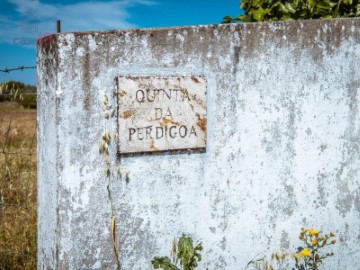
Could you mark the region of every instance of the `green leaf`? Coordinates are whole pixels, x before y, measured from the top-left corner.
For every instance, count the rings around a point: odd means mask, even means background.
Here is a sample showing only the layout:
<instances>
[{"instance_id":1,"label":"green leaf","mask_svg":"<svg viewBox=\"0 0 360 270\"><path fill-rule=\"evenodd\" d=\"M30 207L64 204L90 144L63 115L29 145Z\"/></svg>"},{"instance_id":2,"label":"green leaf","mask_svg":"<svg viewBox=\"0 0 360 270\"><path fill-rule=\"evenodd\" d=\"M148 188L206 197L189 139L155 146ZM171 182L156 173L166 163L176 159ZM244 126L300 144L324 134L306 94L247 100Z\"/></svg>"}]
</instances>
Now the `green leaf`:
<instances>
[{"instance_id":1,"label":"green leaf","mask_svg":"<svg viewBox=\"0 0 360 270\"><path fill-rule=\"evenodd\" d=\"M245 21L247 17L248 16L242 15L239 16L234 19L236 20Z\"/></svg>"},{"instance_id":2,"label":"green leaf","mask_svg":"<svg viewBox=\"0 0 360 270\"><path fill-rule=\"evenodd\" d=\"M177 257L180 262L181 267L182 266L183 270L192 270L196 268L201 260L201 256L200 252L203 249L200 242L194 249L192 238L182 235L179 240L178 245L178 250Z\"/></svg>"},{"instance_id":3,"label":"green leaf","mask_svg":"<svg viewBox=\"0 0 360 270\"><path fill-rule=\"evenodd\" d=\"M282 21L288 20L292 20L292 17L289 15L285 15L279 19Z\"/></svg>"},{"instance_id":4,"label":"green leaf","mask_svg":"<svg viewBox=\"0 0 360 270\"><path fill-rule=\"evenodd\" d=\"M321 2L317 3L316 7L317 11L320 15L327 15L331 14L331 7L329 3L326 3L326 1Z\"/></svg>"},{"instance_id":5,"label":"green leaf","mask_svg":"<svg viewBox=\"0 0 360 270\"><path fill-rule=\"evenodd\" d=\"M338 3L330 1L329 4L331 8L332 8L338 4Z\"/></svg>"},{"instance_id":6,"label":"green leaf","mask_svg":"<svg viewBox=\"0 0 360 270\"><path fill-rule=\"evenodd\" d=\"M245 22L249 22L253 21L251 16L249 15L242 15L240 16L239 16L235 19Z\"/></svg>"},{"instance_id":7,"label":"green leaf","mask_svg":"<svg viewBox=\"0 0 360 270\"><path fill-rule=\"evenodd\" d=\"M292 14L294 14L296 12L296 8L295 8L294 4L292 4L288 2L286 2L285 5L288 11Z\"/></svg>"},{"instance_id":8,"label":"green leaf","mask_svg":"<svg viewBox=\"0 0 360 270\"><path fill-rule=\"evenodd\" d=\"M325 19L331 19L332 17L332 15L326 15L321 18Z\"/></svg>"},{"instance_id":9,"label":"green leaf","mask_svg":"<svg viewBox=\"0 0 360 270\"><path fill-rule=\"evenodd\" d=\"M249 0L242 0L240 4L240 8L246 10L248 6L249 2Z\"/></svg>"},{"instance_id":10,"label":"green leaf","mask_svg":"<svg viewBox=\"0 0 360 270\"><path fill-rule=\"evenodd\" d=\"M177 265L172 264L169 258L167 257L155 257L151 262L154 268L155 269L172 270L181 270L175 266Z\"/></svg>"},{"instance_id":11,"label":"green leaf","mask_svg":"<svg viewBox=\"0 0 360 270\"><path fill-rule=\"evenodd\" d=\"M310 5L310 7L314 6L316 4L314 0L309 0L305 1Z\"/></svg>"},{"instance_id":12,"label":"green leaf","mask_svg":"<svg viewBox=\"0 0 360 270\"><path fill-rule=\"evenodd\" d=\"M233 18L229 16L225 16L223 19L222 23L232 23L234 19Z\"/></svg>"},{"instance_id":13,"label":"green leaf","mask_svg":"<svg viewBox=\"0 0 360 270\"><path fill-rule=\"evenodd\" d=\"M259 8L261 9L255 10L252 11L253 17L255 20L256 21L263 21L265 16L270 13L271 9L265 9Z\"/></svg>"},{"instance_id":14,"label":"green leaf","mask_svg":"<svg viewBox=\"0 0 360 270\"><path fill-rule=\"evenodd\" d=\"M259 8L264 4L263 2L265 1L261 0L252 0L251 2L252 6Z\"/></svg>"}]
</instances>

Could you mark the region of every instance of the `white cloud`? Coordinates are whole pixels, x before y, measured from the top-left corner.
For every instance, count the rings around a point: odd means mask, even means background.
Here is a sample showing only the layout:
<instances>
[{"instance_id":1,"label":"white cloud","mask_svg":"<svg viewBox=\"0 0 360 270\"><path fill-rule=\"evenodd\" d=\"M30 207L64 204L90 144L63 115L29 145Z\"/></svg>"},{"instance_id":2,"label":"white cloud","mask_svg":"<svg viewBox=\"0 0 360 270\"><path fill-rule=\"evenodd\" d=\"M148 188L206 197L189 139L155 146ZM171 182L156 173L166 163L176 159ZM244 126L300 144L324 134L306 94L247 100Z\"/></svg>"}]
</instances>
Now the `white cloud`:
<instances>
[{"instance_id":1,"label":"white cloud","mask_svg":"<svg viewBox=\"0 0 360 270\"><path fill-rule=\"evenodd\" d=\"M7 0L14 5L14 15L0 16L0 42L5 42L25 46L35 46L35 41L38 37L46 34L55 32L57 18L61 20L61 28L62 32L66 32L113 29L123 29L136 27L136 25L129 23L130 15L127 10L130 7L137 5L155 5L153 1L143 0L101 1L94 1L65 4L53 4L53 5L42 3L38 0Z\"/></svg>"}]
</instances>

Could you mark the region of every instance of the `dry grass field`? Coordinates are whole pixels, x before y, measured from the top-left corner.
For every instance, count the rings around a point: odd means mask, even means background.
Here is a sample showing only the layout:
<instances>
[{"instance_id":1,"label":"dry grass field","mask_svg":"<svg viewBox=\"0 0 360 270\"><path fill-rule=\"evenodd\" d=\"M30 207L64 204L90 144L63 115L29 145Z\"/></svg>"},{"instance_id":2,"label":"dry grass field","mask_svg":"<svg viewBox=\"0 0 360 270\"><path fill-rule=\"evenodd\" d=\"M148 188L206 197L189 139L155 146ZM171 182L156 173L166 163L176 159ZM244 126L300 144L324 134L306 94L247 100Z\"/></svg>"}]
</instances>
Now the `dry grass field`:
<instances>
[{"instance_id":1,"label":"dry grass field","mask_svg":"<svg viewBox=\"0 0 360 270\"><path fill-rule=\"evenodd\" d=\"M0 269L36 269L36 133L36 110L23 109L18 103L12 102L1 102L0 105Z\"/></svg>"}]
</instances>

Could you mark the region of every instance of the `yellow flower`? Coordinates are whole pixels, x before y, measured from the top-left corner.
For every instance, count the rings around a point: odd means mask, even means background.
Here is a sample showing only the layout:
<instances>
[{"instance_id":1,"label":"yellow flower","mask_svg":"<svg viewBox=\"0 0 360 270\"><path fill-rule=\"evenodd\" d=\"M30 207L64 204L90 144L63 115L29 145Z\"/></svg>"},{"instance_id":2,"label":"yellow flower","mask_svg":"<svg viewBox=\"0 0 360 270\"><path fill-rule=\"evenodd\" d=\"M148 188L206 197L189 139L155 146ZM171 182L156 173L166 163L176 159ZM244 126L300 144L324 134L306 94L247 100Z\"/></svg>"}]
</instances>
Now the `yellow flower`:
<instances>
[{"instance_id":1,"label":"yellow flower","mask_svg":"<svg viewBox=\"0 0 360 270\"><path fill-rule=\"evenodd\" d=\"M319 242L316 240L314 240L311 242L312 246L314 246Z\"/></svg>"},{"instance_id":2,"label":"yellow flower","mask_svg":"<svg viewBox=\"0 0 360 270\"><path fill-rule=\"evenodd\" d=\"M307 249L302 249L300 252L301 256L306 257L310 256L311 252Z\"/></svg>"},{"instance_id":3,"label":"yellow flower","mask_svg":"<svg viewBox=\"0 0 360 270\"><path fill-rule=\"evenodd\" d=\"M319 233L320 232L311 228L310 227L307 231L312 235L310 236L318 235Z\"/></svg>"},{"instance_id":4,"label":"yellow flower","mask_svg":"<svg viewBox=\"0 0 360 270\"><path fill-rule=\"evenodd\" d=\"M331 243L331 244L335 244L336 242L336 240L332 240Z\"/></svg>"}]
</instances>

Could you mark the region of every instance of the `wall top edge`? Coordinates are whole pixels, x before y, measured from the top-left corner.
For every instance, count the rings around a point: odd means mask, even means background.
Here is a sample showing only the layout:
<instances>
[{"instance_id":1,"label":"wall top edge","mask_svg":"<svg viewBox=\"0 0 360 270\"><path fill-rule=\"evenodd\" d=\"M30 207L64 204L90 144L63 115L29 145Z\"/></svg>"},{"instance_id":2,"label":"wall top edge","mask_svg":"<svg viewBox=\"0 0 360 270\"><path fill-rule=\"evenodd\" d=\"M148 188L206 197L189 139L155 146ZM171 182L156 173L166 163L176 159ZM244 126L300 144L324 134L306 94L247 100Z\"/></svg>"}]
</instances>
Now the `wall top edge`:
<instances>
[{"instance_id":1,"label":"wall top edge","mask_svg":"<svg viewBox=\"0 0 360 270\"><path fill-rule=\"evenodd\" d=\"M168 31L177 31L201 29L202 30L216 30L214 29L224 30L228 29L234 31L239 31L243 29L251 30L252 29L274 28L285 29L289 27L294 28L292 27L301 28L304 26L308 26L312 25L315 27L320 27L326 25L330 26L345 25L360 25L360 17L354 17L352 18L339 18L327 19L305 20L291 20L283 21L261 22L234 23L224 24L193 25L187 26L173 26L169 27L149 28L141 28L119 29L93 31L65 32L53 34L42 37L38 39L38 43L41 43L41 40L59 37L68 34L72 34L76 36L90 35L105 34L119 34L132 33L137 32L146 33Z\"/></svg>"}]
</instances>

